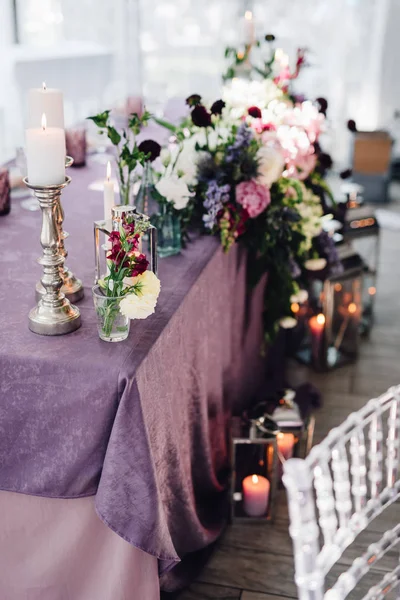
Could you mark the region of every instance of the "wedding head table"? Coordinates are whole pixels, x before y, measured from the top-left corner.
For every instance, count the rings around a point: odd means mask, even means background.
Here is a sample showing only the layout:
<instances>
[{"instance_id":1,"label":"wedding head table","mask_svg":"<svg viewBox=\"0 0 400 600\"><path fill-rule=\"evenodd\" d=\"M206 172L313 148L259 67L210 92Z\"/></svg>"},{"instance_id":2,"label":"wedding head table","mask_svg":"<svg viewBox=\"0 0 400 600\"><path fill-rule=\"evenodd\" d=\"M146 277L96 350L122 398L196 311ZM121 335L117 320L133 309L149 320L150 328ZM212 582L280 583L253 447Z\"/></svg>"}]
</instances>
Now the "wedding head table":
<instances>
[{"instance_id":1,"label":"wedding head table","mask_svg":"<svg viewBox=\"0 0 400 600\"><path fill-rule=\"evenodd\" d=\"M246 288L246 254L238 245L225 255L214 237L197 237L179 255L158 261L161 292L156 313L148 319L133 321L128 339L116 344L102 342L98 337L91 291L94 276L93 221L102 217L102 193L88 189L92 182L104 179L105 166L89 158L87 167L69 170L73 181L63 194L69 268L84 282L85 297L79 304L83 327L68 335L51 337L36 335L28 330L28 312L34 305L34 290L41 273L35 259L42 254L38 240L41 223L40 212L27 212L13 199L11 214L0 219L0 331L0 485L3 514L7 514L7 506L21 504L15 523L31 523L31 530L22 527L0 532L0 560L7 555L6 543L24 544L24 536L40 534L32 525L54 498L49 532L59 527L58 545L61 553L68 553L67 533L61 525L68 510L96 508L98 527L107 526L124 546L119 570L132 573L132 561L145 561L147 567L134 572L146 580L133 598L158 598L157 564L164 590L174 590L185 584L200 552L218 538L226 520L229 465L228 428L231 411L250 398L262 380L263 361L260 355L263 281L252 294ZM52 574L52 564L45 561L25 589L36 590L32 598L65 599L60 577ZM32 547L27 543L25 555L22 548L7 559L8 575L0 575L0 588L4 591L13 574L20 578L21 593L9 597L25 598L22 580L32 571L25 569ZM104 588L102 600L119 600L132 586L132 576L126 578L126 589ZM72 597L76 600L94 600L93 589L87 580ZM102 540L106 533L93 533L94 521L90 517L89 538ZM99 578L99 569L87 570L86 579ZM78 522L77 537L85 531Z\"/></svg>"}]
</instances>

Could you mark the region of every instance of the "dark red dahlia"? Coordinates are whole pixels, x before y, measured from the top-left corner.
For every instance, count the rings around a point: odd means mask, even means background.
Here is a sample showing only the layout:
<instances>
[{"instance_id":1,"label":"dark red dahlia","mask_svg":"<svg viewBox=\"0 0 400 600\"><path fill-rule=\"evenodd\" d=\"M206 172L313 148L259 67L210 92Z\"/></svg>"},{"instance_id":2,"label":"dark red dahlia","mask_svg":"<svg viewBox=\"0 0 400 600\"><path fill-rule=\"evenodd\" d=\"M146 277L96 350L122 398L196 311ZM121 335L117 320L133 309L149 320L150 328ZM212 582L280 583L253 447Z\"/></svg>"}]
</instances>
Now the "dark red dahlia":
<instances>
[{"instance_id":1,"label":"dark red dahlia","mask_svg":"<svg viewBox=\"0 0 400 600\"><path fill-rule=\"evenodd\" d=\"M351 120L348 120L347 125L348 130L352 132L353 133L357 132L357 128L356 123L353 119L349 119Z\"/></svg>"},{"instance_id":2,"label":"dark red dahlia","mask_svg":"<svg viewBox=\"0 0 400 600\"><path fill-rule=\"evenodd\" d=\"M262 131L276 131L276 127L274 123L268 122L270 123L266 123L262 124Z\"/></svg>"},{"instance_id":3,"label":"dark red dahlia","mask_svg":"<svg viewBox=\"0 0 400 600\"><path fill-rule=\"evenodd\" d=\"M224 101L220 99L220 100L215 101L211 107L211 113L214 115L221 115L224 107L226 105Z\"/></svg>"},{"instance_id":4,"label":"dark red dahlia","mask_svg":"<svg viewBox=\"0 0 400 600\"><path fill-rule=\"evenodd\" d=\"M319 112L320 112L326 116L326 114L328 106L328 102L325 98L321 97L315 99L319 106Z\"/></svg>"},{"instance_id":5,"label":"dark red dahlia","mask_svg":"<svg viewBox=\"0 0 400 600\"><path fill-rule=\"evenodd\" d=\"M149 157L146 159L152 162L157 158L158 158L161 152L161 146L156 141L152 140L143 140L138 147L138 149Z\"/></svg>"},{"instance_id":6,"label":"dark red dahlia","mask_svg":"<svg viewBox=\"0 0 400 600\"><path fill-rule=\"evenodd\" d=\"M253 106L248 109L248 113L251 117L256 118L260 118L262 117L262 113L260 109L256 106Z\"/></svg>"},{"instance_id":7,"label":"dark red dahlia","mask_svg":"<svg viewBox=\"0 0 400 600\"><path fill-rule=\"evenodd\" d=\"M193 94L186 99L186 104L191 107L194 107L200 104L201 102L201 96L197 94Z\"/></svg>"},{"instance_id":8,"label":"dark red dahlia","mask_svg":"<svg viewBox=\"0 0 400 600\"><path fill-rule=\"evenodd\" d=\"M351 177L352 175L352 171L351 169L347 169L340 172L340 178L343 179L347 179Z\"/></svg>"},{"instance_id":9,"label":"dark red dahlia","mask_svg":"<svg viewBox=\"0 0 400 600\"><path fill-rule=\"evenodd\" d=\"M199 104L200 105L195 106L191 113L191 116L193 124L199 127L206 127L211 126L212 122L211 117L211 113L207 111L207 110L204 106Z\"/></svg>"}]
</instances>

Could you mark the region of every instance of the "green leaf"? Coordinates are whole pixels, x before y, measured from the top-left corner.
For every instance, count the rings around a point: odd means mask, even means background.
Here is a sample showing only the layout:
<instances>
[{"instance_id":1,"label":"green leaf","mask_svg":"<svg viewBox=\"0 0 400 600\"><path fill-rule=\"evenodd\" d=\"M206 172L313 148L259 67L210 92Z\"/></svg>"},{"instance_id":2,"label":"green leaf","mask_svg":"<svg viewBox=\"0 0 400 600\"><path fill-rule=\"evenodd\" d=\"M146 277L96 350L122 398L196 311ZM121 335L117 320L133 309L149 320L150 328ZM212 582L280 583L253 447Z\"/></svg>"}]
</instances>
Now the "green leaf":
<instances>
[{"instance_id":1,"label":"green leaf","mask_svg":"<svg viewBox=\"0 0 400 600\"><path fill-rule=\"evenodd\" d=\"M106 128L107 126L108 121L111 110L107 110L103 112L98 114L98 115L87 117L88 120L92 120L98 127L102 128Z\"/></svg>"},{"instance_id":2,"label":"green leaf","mask_svg":"<svg viewBox=\"0 0 400 600\"><path fill-rule=\"evenodd\" d=\"M108 138L110 139L113 145L117 146L120 142L121 140L121 136L115 128L111 126L108 126L107 129Z\"/></svg>"},{"instance_id":3,"label":"green leaf","mask_svg":"<svg viewBox=\"0 0 400 600\"><path fill-rule=\"evenodd\" d=\"M176 133L178 129L179 128L169 122L159 118L153 115L153 117L152 117L155 122L162 127L174 133Z\"/></svg>"}]
</instances>

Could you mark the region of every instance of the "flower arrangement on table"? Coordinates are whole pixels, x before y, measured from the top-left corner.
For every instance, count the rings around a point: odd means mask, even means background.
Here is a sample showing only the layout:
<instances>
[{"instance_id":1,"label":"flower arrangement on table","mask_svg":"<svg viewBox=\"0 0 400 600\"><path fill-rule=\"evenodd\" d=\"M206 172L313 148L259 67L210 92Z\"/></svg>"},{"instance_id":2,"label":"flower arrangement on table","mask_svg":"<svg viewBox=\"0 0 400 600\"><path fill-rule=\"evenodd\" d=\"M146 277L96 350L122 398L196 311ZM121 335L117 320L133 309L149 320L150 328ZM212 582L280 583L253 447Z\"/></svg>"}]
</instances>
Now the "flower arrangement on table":
<instances>
[{"instance_id":1,"label":"flower arrangement on table","mask_svg":"<svg viewBox=\"0 0 400 600\"><path fill-rule=\"evenodd\" d=\"M320 257L317 240L322 233L323 209L320 198L315 192L318 186L329 191L323 179L328 161L318 145L318 137L324 126L324 116L312 102L295 103L273 99L262 109L257 106L247 107L238 119L237 106L232 108L223 100L218 100L207 108L198 94L187 98L191 116L178 127L162 122L175 135L176 147L168 152L175 156L174 166L179 178L193 194L189 199L192 220L205 231L219 236L224 250L228 250L239 239L250 249L250 279L255 285L264 273L268 272L268 284L266 289L264 322L267 340L273 338L281 322L292 316L291 299L299 290L299 283L306 270L305 264L309 259Z\"/></svg>"},{"instance_id":2,"label":"flower arrangement on table","mask_svg":"<svg viewBox=\"0 0 400 600\"><path fill-rule=\"evenodd\" d=\"M107 274L93 290L95 306L98 319L99 334L102 339L108 341L119 341L126 338L129 332L129 324L131 319L144 319L154 313L160 291L160 282L156 275L148 269L149 263L145 254L140 251L140 239L148 225L142 222L132 221L123 217L119 230L111 232L108 238L107 269Z\"/></svg>"}]
</instances>

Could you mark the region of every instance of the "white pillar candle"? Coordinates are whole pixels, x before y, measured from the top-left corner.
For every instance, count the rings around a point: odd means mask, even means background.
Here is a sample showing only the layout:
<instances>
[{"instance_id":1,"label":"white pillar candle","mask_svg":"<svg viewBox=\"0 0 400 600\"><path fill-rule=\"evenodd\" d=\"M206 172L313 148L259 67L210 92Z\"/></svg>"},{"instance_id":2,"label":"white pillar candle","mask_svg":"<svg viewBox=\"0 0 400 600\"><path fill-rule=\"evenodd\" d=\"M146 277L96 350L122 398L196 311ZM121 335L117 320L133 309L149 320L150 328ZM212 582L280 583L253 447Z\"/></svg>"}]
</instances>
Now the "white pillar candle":
<instances>
[{"instance_id":1,"label":"white pillar candle","mask_svg":"<svg viewBox=\"0 0 400 600\"><path fill-rule=\"evenodd\" d=\"M111 164L109 160L107 164L106 179L104 182L104 220L106 221L111 220L112 216L112 208L115 204L114 197L114 183L111 179Z\"/></svg>"},{"instance_id":2,"label":"white pillar candle","mask_svg":"<svg viewBox=\"0 0 400 600\"><path fill-rule=\"evenodd\" d=\"M252 12L246 10L243 22L244 36L244 41L246 45L252 45L256 42L255 31L255 25Z\"/></svg>"},{"instance_id":3,"label":"white pillar candle","mask_svg":"<svg viewBox=\"0 0 400 600\"><path fill-rule=\"evenodd\" d=\"M42 88L33 88L29 90L28 95L27 118L27 128L36 128L40 126L42 115L45 112L47 121L47 127L50 128L54 127L64 129L64 116L63 95L60 90L46 87L44 82Z\"/></svg>"},{"instance_id":4,"label":"white pillar candle","mask_svg":"<svg viewBox=\"0 0 400 600\"><path fill-rule=\"evenodd\" d=\"M242 483L243 495L243 509L246 514L253 517L257 517L266 515L268 506L270 487L270 483L266 478L259 475L250 475L244 479Z\"/></svg>"},{"instance_id":5,"label":"white pillar candle","mask_svg":"<svg viewBox=\"0 0 400 600\"><path fill-rule=\"evenodd\" d=\"M59 128L47 128L46 115L42 114L41 127L37 128L31 128L26 130L26 146L27 174L30 185L45 186L64 183L65 179L65 133L63 129Z\"/></svg>"}]
</instances>

